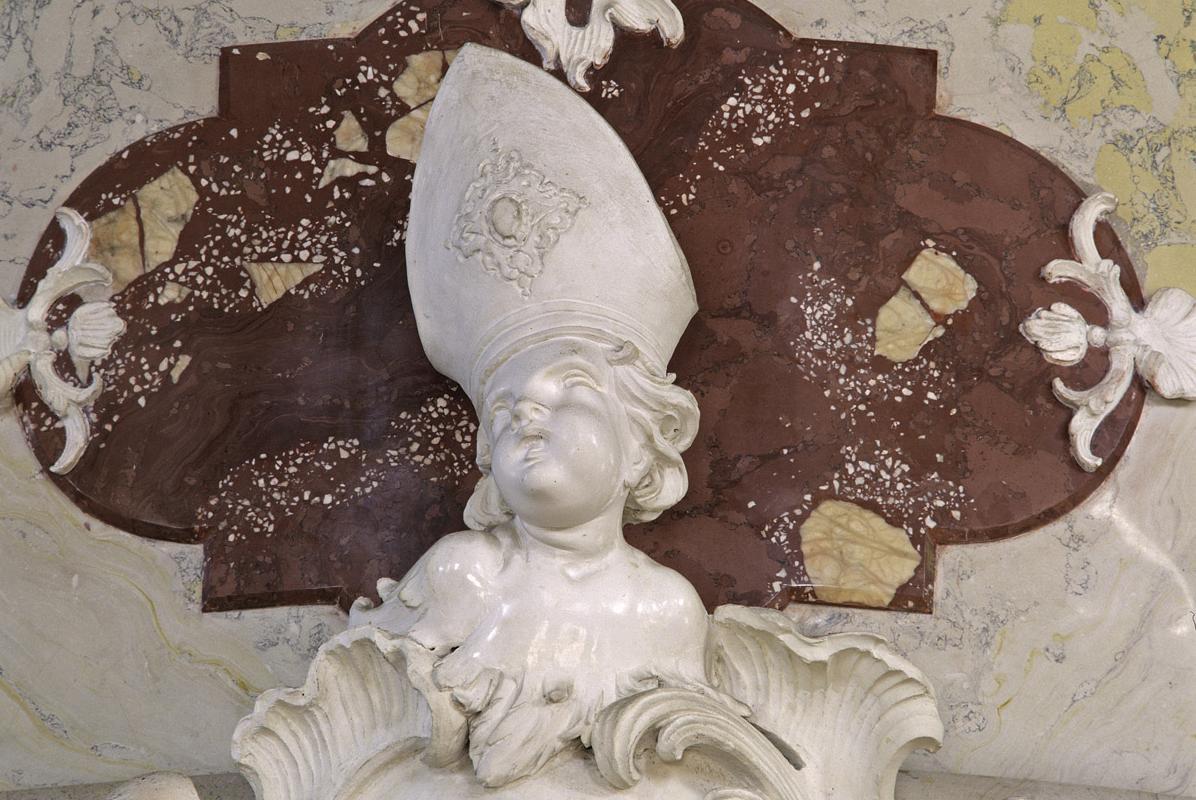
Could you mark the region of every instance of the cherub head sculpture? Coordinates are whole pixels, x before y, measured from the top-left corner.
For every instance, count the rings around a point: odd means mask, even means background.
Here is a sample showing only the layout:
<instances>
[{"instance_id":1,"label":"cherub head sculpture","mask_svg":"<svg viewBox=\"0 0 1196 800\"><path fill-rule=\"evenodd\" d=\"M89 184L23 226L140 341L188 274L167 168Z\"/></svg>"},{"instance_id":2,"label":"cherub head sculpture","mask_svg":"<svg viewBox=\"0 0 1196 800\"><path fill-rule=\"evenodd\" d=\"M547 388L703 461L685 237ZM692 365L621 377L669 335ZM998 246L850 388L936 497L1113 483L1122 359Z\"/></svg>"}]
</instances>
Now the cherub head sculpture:
<instances>
[{"instance_id":1,"label":"cherub head sculpture","mask_svg":"<svg viewBox=\"0 0 1196 800\"><path fill-rule=\"evenodd\" d=\"M688 477L680 455L693 440L698 416L694 397L647 361L633 343L602 336L569 335L544 338L511 355L486 382L479 403L478 463L484 475L466 509L466 523L474 529L484 530L515 516L541 530L567 530L606 514L618 513L624 523L651 521L685 495Z\"/></svg>"},{"instance_id":2,"label":"cherub head sculpture","mask_svg":"<svg viewBox=\"0 0 1196 800\"><path fill-rule=\"evenodd\" d=\"M697 307L688 266L634 161L621 140L597 113L552 77L506 54L476 46L465 46L444 81L430 116L415 176L407 249L409 282L421 339L434 367L463 385L479 415L478 462L484 475L466 511L466 522L475 529L486 529L514 516L537 531L569 530L597 518L617 515L620 522L650 521L679 500L688 486L681 455L696 434L698 411L692 394L674 385L664 367Z\"/></svg>"}]
</instances>

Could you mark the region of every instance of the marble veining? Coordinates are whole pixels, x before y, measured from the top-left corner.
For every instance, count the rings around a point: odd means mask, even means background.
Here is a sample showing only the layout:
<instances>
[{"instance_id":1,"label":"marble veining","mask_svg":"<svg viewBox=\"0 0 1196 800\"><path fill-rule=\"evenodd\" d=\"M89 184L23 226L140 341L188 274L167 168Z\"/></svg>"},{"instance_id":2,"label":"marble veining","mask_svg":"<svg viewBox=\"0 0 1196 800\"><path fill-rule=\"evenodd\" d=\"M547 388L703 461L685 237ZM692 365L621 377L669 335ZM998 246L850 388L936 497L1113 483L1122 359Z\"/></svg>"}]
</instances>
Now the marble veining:
<instances>
[{"instance_id":1,"label":"marble veining","mask_svg":"<svg viewBox=\"0 0 1196 800\"><path fill-rule=\"evenodd\" d=\"M948 728L944 746L936 755L911 757L910 768L934 771L969 772L1183 795L1196 794L1196 740L1189 734L1196 715L1196 695L1191 690L1191 663L1196 650L1196 534L1189 504L1196 491L1191 443L1196 439L1196 417L1186 405L1152 398L1121 469L1078 510L1033 534L1001 543L947 549L942 556L940 584L935 614L927 619L791 605L786 612L817 631L868 630L888 638L933 678Z\"/></svg>"},{"instance_id":2,"label":"marble veining","mask_svg":"<svg viewBox=\"0 0 1196 800\"><path fill-rule=\"evenodd\" d=\"M0 479L8 489L0 516L0 600L5 608L0 633L0 788L10 789L86 781L111 780L161 768L206 772L222 771L229 765L227 739L258 693L281 681L301 678L315 649L344 625L334 610L314 608L201 615L198 602L201 559L198 547L147 542L85 517L47 481L26 447L13 417L0 419Z\"/></svg>"},{"instance_id":3,"label":"marble veining","mask_svg":"<svg viewBox=\"0 0 1196 800\"><path fill-rule=\"evenodd\" d=\"M1190 673L1193 651L1193 538L1187 531L1191 485L1192 414L1167 402L1151 400L1122 468L1086 505L1032 536L997 544L944 551L934 618L791 607L789 612L819 619L824 629L871 626L891 639L939 685L948 723L947 746L926 766L1022 777L1055 778L1175 794L1194 794ZM1195 217L1189 210L1192 66L1183 60L1193 29L1185 27L1181 4L1091 4L1052 0L1017 0L946 8L934 0L833 0L809 6L762 0L763 8L800 35L935 48L939 54L939 111L1003 130L1048 156L1090 188L1098 183L1123 197L1119 226L1148 289L1190 281ZM20 151L0 176L0 280L11 298L41 229L78 180L128 143L168 125L209 115L216 106L217 81L195 78L226 44L353 32L385 8L386 2L229 2L93 3L83 7L69 0L10 2L0 5L1 139L5 153ZM4 513L31 505L55 532L42 552L5 547L4 569L18 576L46 571L58 582L43 602L41 588L4 581L7 615L0 631L23 644L17 668L5 647L0 667L23 674L20 704L5 695L0 742L0 788L119 778L138 772L110 755L123 747L154 767L208 769L198 762L227 762L225 730L209 739L192 730L163 731L158 715L184 720L196 710L234 721L247 702L223 675L195 681L195 667L165 648L153 624L104 629L100 667L148 657L160 667L141 682L108 685L105 699L42 685L44 667L63 651L44 630L69 625L74 608L65 589L95 559L93 537L129 561L82 602L103 602L115 586L162 609L199 603L198 549L129 537L86 519L47 486L31 459L5 478ZM315 641L340 625L336 612L279 610L216 616L176 609L167 619L195 618L178 634L190 650L209 651L202 631L215 626L239 642L255 642L290 665L272 679L294 683ZM82 708L96 724L76 748L44 731ZM616 100L622 88L599 76L594 92ZM6 433L6 452L24 448L16 428ZM1031 791L1010 780L993 797ZM262 668L239 667L256 687ZM17 526L3 528L5 539L24 541ZM51 568L47 551L66 560ZM1128 78L1109 92L1113 74ZM119 725L104 720L118 706Z\"/></svg>"}]
</instances>

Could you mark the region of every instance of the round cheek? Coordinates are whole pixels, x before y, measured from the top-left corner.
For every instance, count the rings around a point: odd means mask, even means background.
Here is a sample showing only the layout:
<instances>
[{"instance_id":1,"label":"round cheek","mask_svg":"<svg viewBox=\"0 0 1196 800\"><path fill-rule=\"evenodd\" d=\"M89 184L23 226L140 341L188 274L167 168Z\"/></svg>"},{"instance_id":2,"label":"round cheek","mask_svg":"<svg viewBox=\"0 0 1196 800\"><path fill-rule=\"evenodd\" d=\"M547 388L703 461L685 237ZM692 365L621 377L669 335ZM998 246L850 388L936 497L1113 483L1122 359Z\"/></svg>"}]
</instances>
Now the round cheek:
<instances>
[{"instance_id":1,"label":"round cheek","mask_svg":"<svg viewBox=\"0 0 1196 800\"><path fill-rule=\"evenodd\" d=\"M511 474L516 468L520 459L517 446L517 438L508 435L491 438L491 451L490 456L492 472L504 475Z\"/></svg>"},{"instance_id":2,"label":"round cheek","mask_svg":"<svg viewBox=\"0 0 1196 800\"><path fill-rule=\"evenodd\" d=\"M604 409L587 406L576 406L560 410L558 417L559 426L554 426L559 434L552 442L562 463L566 465L573 478L584 486L590 486L596 490L605 490L615 482L622 479L623 457L623 446L617 428Z\"/></svg>"}]
</instances>

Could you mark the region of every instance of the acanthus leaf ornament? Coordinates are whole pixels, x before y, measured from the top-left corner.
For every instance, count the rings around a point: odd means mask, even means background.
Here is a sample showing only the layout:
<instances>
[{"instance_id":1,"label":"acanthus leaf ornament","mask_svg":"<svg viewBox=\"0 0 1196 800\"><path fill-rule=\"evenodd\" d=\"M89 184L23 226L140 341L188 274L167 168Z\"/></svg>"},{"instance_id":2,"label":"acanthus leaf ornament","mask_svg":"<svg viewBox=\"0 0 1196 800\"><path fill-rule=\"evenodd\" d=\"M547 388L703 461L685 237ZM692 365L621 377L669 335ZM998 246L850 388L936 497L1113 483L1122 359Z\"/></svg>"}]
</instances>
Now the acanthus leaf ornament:
<instances>
[{"instance_id":1,"label":"acanthus leaf ornament","mask_svg":"<svg viewBox=\"0 0 1196 800\"><path fill-rule=\"evenodd\" d=\"M740 779L750 787L722 788L708 794L704 800L816 800L817 796L808 791L806 773L800 772L802 765L790 752L779 748L776 742L725 703L704 694L684 689L660 688L621 699L605 709L596 724L592 744L599 773L616 789L630 789L642 779L635 759L647 743L654 742L655 751L667 762L680 762L689 749L713 751L737 765Z\"/></svg>"},{"instance_id":2,"label":"acanthus leaf ornament","mask_svg":"<svg viewBox=\"0 0 1196 800\"><path fill-rule=\"evenodd\" d=\"M570 24L566 14L566 0L495 0L502 5L520 11L523 30L539 52L546 70L561 68L571 86L578 91L589 91L590 85L587 74L591 68L600 68L606 64L613 50L616 28L636 33L650 33L656 30L667 47L677 47L685 36L682 16L672 0L594 0L586 24L580 27Z\"/></svg>"},{"instance_id":3,"label":"acanthus leaf ornament","mask_svg":"<svg viewBox=\"0 0 1196 800\"><path fill-rule=\"evenodd\" d=\"M369 627L350 629L323 645L311 664L306 684L299 689L279 688L261 694L252 713L240 722L233 736L232 754L259 799L316 800L351 795L353 779L367 780L371 772L370 764L381 756L398 758L418 752L429 767L448 766L465 754L464 717L431 681L432 659L430 652L408 639Z\"/></svg>"},{"instance_id":4,"label":"acanthus leaf ornament","mask_svg":"<svg viewBox=\"0 0 1196 800\"><path fill-rule=\"evenodd\" d=\"M1051 283L1069 281L1081 285L1097 297L1108 310L1107 326L1090 325L1077 310L1062 302L1034 312L1020 326L1021 333L1040 350L1046 360L1066 367L1081 362L1089 346L1109 349L1109 367L1101 381L1087 389L1073 389L1058 377L1051 385L1058 400L1074 411L1068 429L1073 457L1083 469L1092 473L1104 462L1092 452L1092 440L1096 430L1121 401L1137 372L1155 392L1168 399L1196 400L1196 299L1179 288L1165 288L1154 294L1143 311L1136 312L1120 283L1120 267L1112 261L1101 257L1093 236L1097 223L1116 208L1117 200L1111 193L1098 193L1084 200L1070 223L1070 236L1076 260L1060 259L1049 262L1041 273Z\"/></svg>"},{"instance_id":5,"label":"acanthus leaf ornament","mask_svg":"<svg viewBox=\"0 0 1196 800\"><path fill-rule=\"evenodd\" d=\"M68 472L78 463L92 435L88 411L103 390L102 380L96 376L83 386L64 379L55 368L58 353L65 350L70 357L78 380L86 380L92 363L108 355L114 342L126 330L111 301L90 297L111 287L112 275L103 265L86 261L91 237L90 227L78 212L63 207L55 215L67 238L61 256L38 284L31 300L23 309L4 304L0 308L0 381L7 397L28 370L38 394L64 427L65 439L62 452L50 469L59 475ZM85 300L71 315L65 327L51 330L48 315L56 303L72 293Z\"/></svg>"},{"instance_id":6,"label":"acanthus leaf ornament","mask_svg":"<svg viewBox=\"0 0 1196 800\"><path fill-rule=\"evenodd\" d=\"M1020 329L1042 352L1044 358L1051 363L1063 366L1072 366L1081 362L1087 353L1090 326L1081 314L1069 305L1059 302L1045 309L1040 308L1023 322Z\"/></svg>"},{"instance_id":7,"label":"acanthus leaf ornament","mask_svg":"<svg viewBox=\"0 0 1196 800\"><path fill-rule=\"evenodd\" d=\"M882 638L868 634L845 633L819 638L805 637L785 615L768 609L721 605L712 616L712 640L707 652L707 671L714 686L750 708L747 719L790 753L789 760L801 763L805 796L816 798L844 796L858 800L885 800L893 797L898 768L915 749L938 750L945 732L932 687L918 669L897 654Z\"/></svg>"},{"instance_id":8,"label":"acanthus leaf ornament","mask_svg":"<svg viewBox=\"0 0 1196 800\"><path fill-rule=\"evenodd\" d=\"M640 765L650 756L700 778L675 789L684 800L813 800L840 796L857 800L892 800L897 770L912 749L937 749L944 731L932 690L921 673L876 635L840 634L822 638L805 638L785 615L766 609L722 605L710 619L711 634L706 651L708 685L688 687L660 686L630 693L607 704L597 716L589 739L527 776L487 782L469 768L470 715L459 695L443 686L442 656L411 639L368 624L352 628L322 646L301 689L274 689L263 694L234 734L233 755L261 800L376 800L402 786L402 798L562 798L584 783L583 796L660 797ZM596 770L601 780L583 779ZM403 603L396 595L385 602Z\"/></svg>"}]
</instances>

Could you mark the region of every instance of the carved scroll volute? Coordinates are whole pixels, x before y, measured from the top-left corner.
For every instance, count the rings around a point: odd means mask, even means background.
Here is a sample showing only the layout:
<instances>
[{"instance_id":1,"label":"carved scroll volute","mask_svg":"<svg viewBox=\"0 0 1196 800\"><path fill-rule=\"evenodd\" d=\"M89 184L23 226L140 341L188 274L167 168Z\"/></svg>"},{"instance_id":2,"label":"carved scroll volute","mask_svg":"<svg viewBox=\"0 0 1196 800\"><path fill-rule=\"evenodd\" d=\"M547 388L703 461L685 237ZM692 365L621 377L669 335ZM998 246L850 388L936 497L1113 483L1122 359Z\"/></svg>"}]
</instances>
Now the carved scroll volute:
<instances>
[{"instance_id":1,"label":"carved scroll volute","mask_svg":"<svg viewBox=\"0 0 1196 800\"><path fill-rule=\"evenodd\" d=\"M819 800L820 796L809 792L797 762L791 761L765 734L745 720L732 701L723 701L686 689L661 688L644 692L618 701L605 709L596 722L591 743L599 772L614 788L628 790L640 781L641 775L635 758L655 736L655 751L665 762L678 762L691 749L698 750L720 762L739 778L744 786L719 789L707 795L705 800Z\"/></svg>"},{"instance_id":2,"label":"carved scroll volute","mask_svg":"<svg viewBox=\"0 0 1196 800\"><path fill-rule=\"evenodd\" d=\"M621 700L604 711L595 728L592 744L599 771L615 788L629 788L641 779L634 757L654 733L656 753L666 761L678 761L691 748L713 756L738 776L742 785L708 794L708 800L821 800L835 796L855 800L893 800L897 771L913 749L938 749L944 729L931 688L921 673L876 636L846 633L819 639L804 638L783 614L764 609L724 605L714 613L707 667L716 692L709 695L681 689L656 689Z\"/></svg>"},{"instance_id":3,"label":"carved scroll volute","mask_svg":"<svg viewBox=\"0 0 1196 800\"><path fill-rule=\"evenodd\" d=\"M23 308L15 308L0 302L0 390L7 396L27 373L31 377L37 393L60 423L64 431L63 452L50 468L54 473L65 474L75 467L91 440L90 409L103 390L103 382L95 375L85 384L65 379L55 367L59 353L65 350L70 357L78 381L87 381L92 363L107 356L114 342L125 331L125 322L117 315L113 302L96 296L106 296L112 281L111 273L102 265L87 261L91 232L89 224L74 210L62 207L55 215L65 234L65 244L58 260L39 282L29 303ZM51 328L49 316L56 303L73 293L83 300L64 327Z\"/></svg>"}]
</instances>

